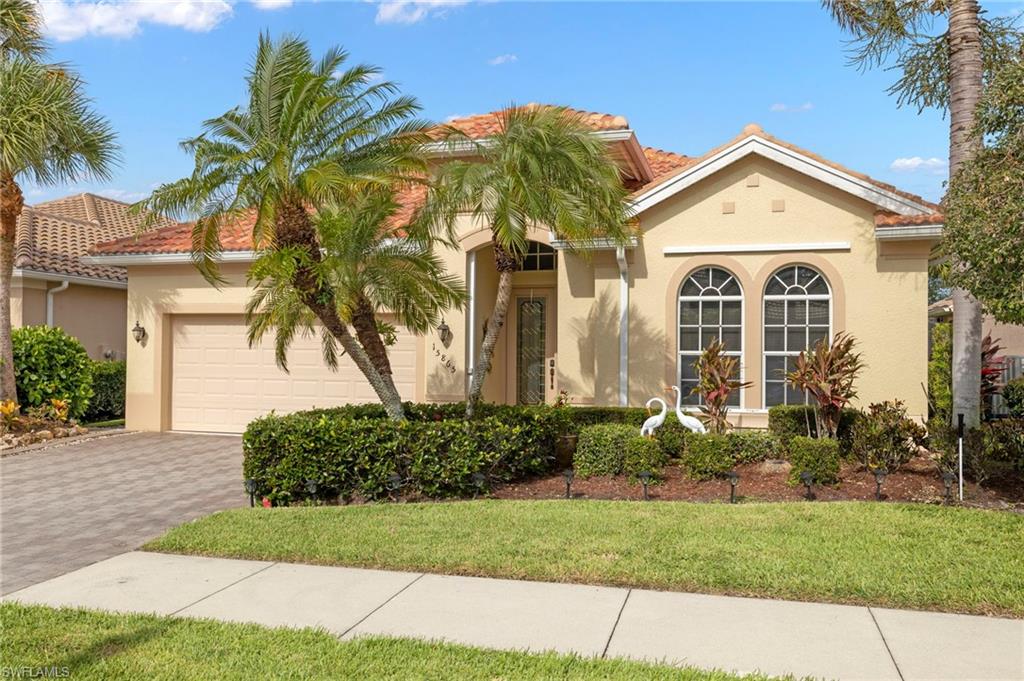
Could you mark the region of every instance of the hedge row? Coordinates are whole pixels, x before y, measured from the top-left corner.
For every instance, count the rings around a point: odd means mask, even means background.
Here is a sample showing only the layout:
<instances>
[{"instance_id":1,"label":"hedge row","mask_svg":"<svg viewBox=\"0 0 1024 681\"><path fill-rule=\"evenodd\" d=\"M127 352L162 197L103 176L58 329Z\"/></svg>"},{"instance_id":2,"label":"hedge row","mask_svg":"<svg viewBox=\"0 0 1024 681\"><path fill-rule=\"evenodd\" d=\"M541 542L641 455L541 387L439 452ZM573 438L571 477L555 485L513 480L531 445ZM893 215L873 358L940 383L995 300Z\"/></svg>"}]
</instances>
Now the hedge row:
<instances>
[{"instance_id":1,"label":"hedge row","mask_svg":"<svg viewBox=\"0 0 1024 681\"><path fill-rule=\"evenodd\" d=\"M577 448L573 460L575 472L582 477L626 474L633 478L646 471L657 477L663 466L667 464L669 457L662 445L655 440L640 435L638 429L632 425L621 423L604 423L585 426L581 429Z\"/></svg>"}]
</instances>

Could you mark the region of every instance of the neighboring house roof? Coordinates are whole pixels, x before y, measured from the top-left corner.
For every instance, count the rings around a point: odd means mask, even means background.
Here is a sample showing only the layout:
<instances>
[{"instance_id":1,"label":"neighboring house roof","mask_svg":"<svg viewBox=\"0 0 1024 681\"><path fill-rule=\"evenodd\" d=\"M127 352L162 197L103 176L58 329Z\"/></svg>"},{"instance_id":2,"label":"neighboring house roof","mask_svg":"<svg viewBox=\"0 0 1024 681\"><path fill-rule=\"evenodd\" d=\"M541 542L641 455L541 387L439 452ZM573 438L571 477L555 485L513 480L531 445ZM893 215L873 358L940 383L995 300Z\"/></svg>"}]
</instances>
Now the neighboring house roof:
<instances>
[{"instance_id":1,"label":"neighboring house roof","mask_svg":"<svg viewBox=\"0 0 1024 681\"><path fill-rule=\"evenodd\" d=\"M83 277L118 282L128 281L125 270L120 267L83 262L82 258L98 243L133 234L143 227L144 216L129 213L130 204L89 193L83 193L24 207L19 219L16 238L14 268L28 274L37 273L61 276ZM171 221L163 220L156 224L173 225Z\"/></svg>"},{"instance_id":2,"label":"neighboring house roof","mask_svg":"<svg viewBox=\"0 0 1024 681\"><path fill-rule=\"evenodd\" d=\"M951 317L953 312L953 302L951 298L947 298L936 301L928 306L928 316L932 318L944 318Z\"/></svg>"},{"instance_id":3,"label":"neighboring house roof","mask_svg":"<svg viewBox=\"0 0 1024 681\"><path fill-rule=\"evenodd\" d=\"M691 157L650 147L635 147L642 156L651 175L648 181L632 186L632 197L643 210L689 185L688 173L695 173L693 181L731 162L725 155L751 141L772 149L782 149L805 163L814 164L829 171L842 181L872 187L882 203L875 219L878 227L894 227L942 224L938 205L830 161L816 154L769 135L756 124L745 126L740 135L698 157ZM156 232L97 245L92 252L101 256L139 255L180 254L190 252L192 224L172 225ZM483 139L501 130L500 111L454 119L446 123L474 139ZM221 233L221 246L226 253L252 251L251 232L253 217L246 217L224 228ZM616 131L636 142L627 120L622 116L567 109L599 133ZM405 224L426 199L426 189L422 186L410 186L399 192L398 199L402 207L393 219L393 224ZM928 222L910 222L910 220L932 220ZM529 104L525 106L548 106Z\"/></svg>"}]
</instances>

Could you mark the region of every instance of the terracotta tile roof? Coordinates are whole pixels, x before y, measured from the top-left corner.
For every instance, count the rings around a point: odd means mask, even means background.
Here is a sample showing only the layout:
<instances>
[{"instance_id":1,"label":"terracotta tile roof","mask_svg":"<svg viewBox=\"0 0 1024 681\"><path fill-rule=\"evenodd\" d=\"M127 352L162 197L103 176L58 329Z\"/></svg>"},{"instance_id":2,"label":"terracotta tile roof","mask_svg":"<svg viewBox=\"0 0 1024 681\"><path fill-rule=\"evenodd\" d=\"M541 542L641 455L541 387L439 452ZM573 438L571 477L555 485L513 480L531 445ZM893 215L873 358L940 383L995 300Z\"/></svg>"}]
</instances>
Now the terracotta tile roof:
<instances>
[{"instance_id":1,"label":"terracotta tile roof","mask_svg":"<svg viewBox=\"0 0 1024 681\"><path fill-rule=\"evenodd\" d=\"M945 220L943 213L930 213L910 216L900 215L886 211L880 211L875 213L875 225L884 227L899 226L943 225Z\"/></svg>"},{"instance_id":2,"label":"terracotta tile roof","mask_svg":"<svg viewBox=\"0 0 1024 681\"><path fill-rule=\"evenodd\" d=\"M15 268L61 275L88 277L124 282L128 279L124 268L82 263L81 258L97 243L133 234L142 227L144 216L129 214L130 205L116 200L88 193L84 193L25 207L19 219L15 249ZM161 224L172 224L168 219Z\"/></svg>"},{"instance_id":3,"label":"terracotta tile roof","mask_svg":"<svg viewBox=\"0 0 1024 681\"><path fill-rule=\"evenodd\" d=\"M445 124L460 131L470 138L479 139L497 134L501 129L501 111L455 118ZM566 108L566 112L580 117L585 124L595 130L610 130L629 129L628 120L623 116ZM531 103L524 106L528 108L542 107L547 108L554 108L549 105Z\"/></svg>"},{"instance_id":4,"label":"terracotta tile roof","mask_svg":"<svg viewBox=\"0 0 1024 681\"><path fill-rule=\"evenodd\" d=\"M107 254L138 254L187 253L191 251L193 223L174 223L165 227L137 235L133 235L102 243L96 244L90 252L96 255ZM252 231L255 221L255 211L250 211L237 219L224 225L220 231L221 248L225 251L245 251L252 250Z\"/></svg>"}]
</instances>

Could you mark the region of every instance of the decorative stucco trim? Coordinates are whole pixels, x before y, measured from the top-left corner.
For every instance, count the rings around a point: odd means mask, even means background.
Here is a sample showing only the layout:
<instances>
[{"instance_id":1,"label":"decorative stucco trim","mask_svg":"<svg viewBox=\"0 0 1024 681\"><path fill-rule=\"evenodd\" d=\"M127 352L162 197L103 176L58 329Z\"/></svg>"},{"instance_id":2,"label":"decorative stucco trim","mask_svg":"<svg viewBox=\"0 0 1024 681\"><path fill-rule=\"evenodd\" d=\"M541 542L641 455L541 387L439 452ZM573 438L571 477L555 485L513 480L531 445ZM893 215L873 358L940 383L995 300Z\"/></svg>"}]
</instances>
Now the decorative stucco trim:
<instances>
[{"instance_id":1,"label":"decorative stucco trim","mask_svg":"<svg viewBox=\"0 0 1024 681\"><path fill-rule=\"evenodd\" d=\"M62 282L66 281L72 284L126 290L128 286L127 282L98 278L81 276L69 275L16 268L13 272L13 277L21 277L27 279L34 279L46 281Z\"/></svg>"},{"instance_id":2,"label":"decorative stucco trim","mask_svg":"<svg viewBox=\"0 0 1024 681\"><path fill-rule=\"evenodd\" d=\"M703 245L691 246L670 246L663 249L664 255L684 255L730 253L792 252L819 251L847 251L851 249L851 242L806 242L802 243L746 244Z\"/></svg>"},{"instance_id":3,"label":"decorative stucco trim","mask_svg":"<svg viewBox=\"0 0 1024 681\"><path fill-rule=\"evenodd\" d=\"M790 149L760 137L752 135L701 161L638 195L633 201L633 212L638 214L664 201L703 179L751 154L759 155L900 215L913 215L933 212L935 208L927 206Z\"/></svg>"},{"instance_id":4,"label":"decorative stucco trim","mask_svg":"<svg viewBox=\"0 0 1024 681\"><path fill-rule=\"evenodd\" d=\"M875 228L875 238L881 241L916 240L919 239L937 239L941 238L944 226L943 224L935 224L931 225L920 225L894 226L884 227L880 226Z\"/></svg>"},{"instance_id":5,"label":"decorative stucco trim","mask_svg":"<svg viewBox=\"0 0 1024 681\"><path fill-rule=\"evenodd\" d=\"M178 253L121 254L82 256L82 262L89 264L126 266L131 265L160 264L189 264L194 262L190 252ZM256 258L256 254L250 250L244 251L226 251L219 254L215 259L219 262L253 262Z\"/></svg>"},{"instance_id":6,"label":"decorative stucco trim","mask_svg":"<svg viewBox=\"0 0 1024 681\"><path fill-rule=\"evenodd\" d=\"M629 391L629 271L625 246L619 246L616 250L616 260L619 268L620 286L619 317L619 406L624 407L628 406Z\"/></svg>"},{"instance_id":7,"label":"decorative stucco trim","mask_svg":"<svg viewBox=\"0 0 1024 681\"><path fill-rule=\"evenodd\" d=\"M637 238L631 237L624 245L611 239L594 239L587 242L571 242L567 240L556 239L552 233L550 239L550 246L556 250L608 250L617 249L624 246L626 248L636 248L639 242Z\"/></svg>"}]
</instances>

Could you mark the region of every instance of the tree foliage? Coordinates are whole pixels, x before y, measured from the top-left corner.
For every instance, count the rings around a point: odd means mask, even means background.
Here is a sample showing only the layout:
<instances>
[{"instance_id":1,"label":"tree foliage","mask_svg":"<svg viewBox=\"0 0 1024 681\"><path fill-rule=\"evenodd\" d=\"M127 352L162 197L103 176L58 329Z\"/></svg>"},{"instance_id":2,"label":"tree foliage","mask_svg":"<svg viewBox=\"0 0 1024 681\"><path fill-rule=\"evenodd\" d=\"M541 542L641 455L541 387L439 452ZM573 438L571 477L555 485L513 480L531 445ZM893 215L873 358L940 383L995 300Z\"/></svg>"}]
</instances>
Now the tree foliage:
<instances>
[{"instance_id":1,"label":"tree foliage","mask_svg":"<svg viewBox=\"0 0 1024 681\"><path fill-rule=\"evenodd\" d=\"M723 434L732 427L727 418L729 398L735 392L752 384L739 380L739 357L726 355L726 347L724 342L714 339L702 352L700 356L693 365L699 380L697 385L692 390L692 394L698 394L702 397L700 406L701 418L707 425L709 431L715 434Z\"/></svg>"},{"instance_id":2,"label":"tree foliage","mask_svg":"<svg viewBox=\"0 0 1024 681\"><path fill-rule=\"evenodd\" d=\"M837 332L829 345L824 339L818 341L813 349L800 352L796 359L794 369L785 376L790 385L809 394L814 401L814 412L818 437L836 438L838 432L842 410L857 395L854 384L863 366L859 353L854 352L855 338L846 332Z\"/></svg>"}]
</instances>

